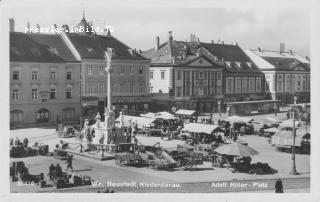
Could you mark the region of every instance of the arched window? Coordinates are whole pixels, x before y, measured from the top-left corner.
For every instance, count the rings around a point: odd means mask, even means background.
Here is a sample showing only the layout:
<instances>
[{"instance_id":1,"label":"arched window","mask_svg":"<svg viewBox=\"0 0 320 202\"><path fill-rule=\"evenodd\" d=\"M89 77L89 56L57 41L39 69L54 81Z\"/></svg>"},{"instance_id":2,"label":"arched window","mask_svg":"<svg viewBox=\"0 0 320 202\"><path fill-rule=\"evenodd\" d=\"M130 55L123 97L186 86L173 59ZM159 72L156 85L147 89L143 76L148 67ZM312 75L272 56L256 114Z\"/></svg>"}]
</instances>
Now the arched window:
<instances>
[{"instance_id":1,"label":"arched window","mask_svg":"<svg viewBox=\"0 0 320 202\"><path fill-rule=\"evenodd\" d=\"M45 108L42 108L38 110L36 114L36 116L37 122L48 122L49 120L49 110Z\"/></svg>"},{"instance_id":2,"label":"arched window","mask_svg":"<svg viewBox=\"0 0 320 202\"><path fill-rule=\"evenodd\" d=\"M24 118L24 112L21 110L14 110L10 111L10 123L19 123L23 122Z\"/></svg>"}]
</instances>

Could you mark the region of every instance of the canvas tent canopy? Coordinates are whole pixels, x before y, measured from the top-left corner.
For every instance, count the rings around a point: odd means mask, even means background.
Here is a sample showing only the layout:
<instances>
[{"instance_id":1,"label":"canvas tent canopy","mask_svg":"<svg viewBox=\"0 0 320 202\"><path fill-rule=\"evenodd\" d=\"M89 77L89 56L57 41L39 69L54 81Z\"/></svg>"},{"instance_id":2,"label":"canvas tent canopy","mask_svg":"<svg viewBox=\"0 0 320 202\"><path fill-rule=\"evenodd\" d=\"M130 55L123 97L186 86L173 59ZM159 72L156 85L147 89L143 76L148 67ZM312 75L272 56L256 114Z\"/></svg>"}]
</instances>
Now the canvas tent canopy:
<instances>
[{"instance_id":1,"label":"canvas tent canopy","mask_svg":"<svg viewBox=\"0 0 320 202\"><path fill-rule=\"evenodd\" d=\"M273 128L264 129L264 132L275 133L279 131L277 128L273 127Z\"/></svg>"},{"instance_id":2,"label":"canvas tent canopy","mask_svg":"<svg viewBox=\"0 0 320 202\"><path fill-rule=\"evenodd\" d=\"M248 123L252 121L254 119L250 117L231 116L230 117L226 117L225 120L230 122L232 124L236 122L241 122Z\"/></svg>"},{"instance_id":3,"label":"canvas tent canopy","mask_svg":"<svg viewBox=\"0 0 320 202\"><path fill-rule=\"evenodd\" d=\"M272 144L278 146L293 146L293 132L291 131L286 131L283 130L279 131L272 136L271 141ZM295 146L301 146L301 143L305 137L305 139L310 139L310 132L307 130L301 128L301 129L296 130Z\"/></svg>"},{"instance_id":4,"label":"canvas tent canopy","mask_svg":"<svg viewBox=\"0 0 320 202\"><path fill-rule=\"evenodd\" d=\"M149 127L156 122L156 119L152 118L142 117L135 116L123 115L123 118L124 126L128 127L129 125L130 127L130 122L132 123L136 122L138 127L138 128L142 129L144 127ZM120 122L120 117L118 117L115 122L118 123Z\"/></svg>"},{"instance_id":5,"label":"canvas tent canopy","mask_svg":"<svg viewBox=\"0 0 320 202\"><path fill-rule=\"evenodd\" d=\"M180 109L176 112L175 113L176 115L180 115L191 116L195 114L197 112L193 110L190 110Z\"/></svg>"},{"instance_id":6,"label":"canvas tent canopy","mask_svg":"<svg viewBox=\"0 0 320 202\"><path fill-rule=\"evenodd\" d=\"M293 128L293 119L289 119L281 123L280 124L281 127L286 127ZM300 123L300 122L296 120L295 123L295 127L299 127Z\"/></svg>"},{"instance_id":7,"label":"canvas tent canopy","mask_svg":"<svg viewBox=\"0 0 320 202\"><path fill-rule=\"evenodd\" d=\"M152 113L150 112L146 114L140 114L141 117L153 118L158 119L171 120L178 119L175 116L170 113L163 111L165 112Z\"/></svg>"},{"instance_id":8,"label":"canvas tent canopy","mask_svg":"<svg viewBox=\"0 0 320 202\"><path fill-rule=\"evenodd\" d=\"M198 133L202 133L211 134L218 129L219 129L219 126L215 125L211 125L198 123L187 123L189 124L185 124L183 129L182 130L190 132Z\"/></svg>"}]
</instances>

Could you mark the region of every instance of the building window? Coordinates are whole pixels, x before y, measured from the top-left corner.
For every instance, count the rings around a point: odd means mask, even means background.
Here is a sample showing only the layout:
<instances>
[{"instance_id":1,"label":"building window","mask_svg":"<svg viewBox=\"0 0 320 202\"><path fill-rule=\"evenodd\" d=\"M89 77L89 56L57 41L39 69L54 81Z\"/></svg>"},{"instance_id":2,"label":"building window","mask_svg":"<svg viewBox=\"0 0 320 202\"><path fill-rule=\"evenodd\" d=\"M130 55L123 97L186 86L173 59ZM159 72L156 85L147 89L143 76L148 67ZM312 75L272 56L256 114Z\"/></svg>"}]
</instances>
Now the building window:
<instances>
[{"instance_id":1,"label":"building window","mask_svg":"<svg viewBox=\"0 0 320 202\"><path fill-rule=\"evenodd\" d=\"M165 71L161 71L161 80L164 80L165 78Z\"/></svg>"},{"instance_id":2,"label":"building window","mask_svg":"<svg viewBox=\"0 0 320 202\"><path fill-rule=\"evenodd\" d=\"M12 92L12 100L15 101L19 100L19 89L13 89Z\"/></svg>"},{"instance_id":3,"label":"building window","mask_svg":"<svg viewBox=\"0 0 320 202\"><path fill-rule=\"evenodd\" d=\"M219 95L222 95L222 86L218 86L217 89L217 93L215 94Z\"/></svg>"},{"instance_id":4,"label":"building window","mask_svg":"<svg viewBox=\"0 0 320 202\"><path fill-rule=\"evenodd\" d=\"M153 76L154 72L152 71L150 71L150 79L153 79L154 78L154 74Z\"/></svg>"},{"instance_id":5,"label":"building window","mask_svg":"<svg viewBox=\"0 0 320 202\"><path fill-rule=\"evenodd\" d=\"M130 92L133 93L134 91L134 82L130 82Z\"/></svg>"},{"instance_id":6,"label":"building window","mask_svg":"<svg viewBox=\"0 0 320 202\"><path fill-rule=\"evenodd\" d=\"M290 82L291 77L290 79L290 74L289 74L285 76L285 90L288 92L292 91L291 90L291 80Z\"/></svg>"},{"instance_id":7,"label":"building window","mask_svg":"<svg viewBox=\"0 0 320 202\"><path fill-rule=\"evenodd\" d=\"M249 92L254 92L255 84L255 79L253 78L249 78Z\"/></svg>"},{"instance_id":8,"label":"building window","mask_svg":"<svg viewBox=\"0 0 320 202\"><path fill-rule=\"evenodd\" d=\"M93 75L93 68L94 67L90 66L88 68L88 75Z\"/></svg>"},{"instance_id":9,"label":"building window","mask_svg":"<svg viewBox=\"0 0 320 202\"><path fill-rule=\"evenodd\" d=\"M143 74L143 67L139 67L139 74Z\"/></svg>"},{"instance_id":10,"label":"building window","mask_svg":"<svg viewBox=\"0 0 320 202\"><path fill-rule=\"evenodd\" d=\"M24 115L23 111L18 110L14 110L10 112L10 123L14 123L23 122L23 113Z\"/></svg>"},{"instance_id":11,"label":"building window","mask_svg":"<svg viewBox=\"0 0 320 202\"><path fill-rule=\"evenodd\" d=\"M177 97L181 97L182 93L182 87L176 87L177 93Z\"/></svg>"},{"instance_id":12,"label":"building window","mask_svg":"<svg viewBox=\"0 0 320 202\"><path fill-rule=\"evenodd\" d=\"M87 84L87 92L88 94L92 94L93 92L93 88L92 84L88 83L90 84Z\"/></svg>"},{"instance_id":13,"label":"building window","mask_svg":"<svg viewBox=\"0 0 320 202\"><path fill-rule=\"evenodd\" d=\"M270 91L269 82L266 81L265 84L265 91L268 92Z\"/></svg>"},{"instance_id":14,"label":"building window","mask_svg":"<svg viewBox=\"0 0 320 202\"><path fill-rule=\"evenodd\" d=\"M52 88L54 89L50 89L50 99L56 99L56 89Z\"/></svg>"},{"instance_id":15,"label":"building window","mask_svg":"<svg viewBox=\"0 0 320 202\"><path fill-rule=\"evenodd\" d=\"M40 122L48 122L49 120L49 111L47 109L43 108L39 110L38 109L37 116L37 121Z\"/></svg>"},{"instance_id":16,"label":"building window","mask_svg":"<svg viewBox=\"0 0 320 202\"><path fill-rule=\"evenodd\" d=\"M221 80L222 78L222 73L221 72L217 72L217 80Z\"/></svg>"},{"instance_id":17,"label":"building window","mask_svg":"<svg viewBox=\"0 0 320 202\"><path fill-rule=\"evenodd\" d=\"M38 98L38 89L32 89L32 98L33 100L37 100Z\"/></svg>"},{"instance_id":18,"label":"building window","mask_svg":"<svg viewBox=\"0 0 320 202\"><path fill-rule=\"evenodd\" d=\"M99 92L102 93L104 92L104 83L99 83Z\"/></svg>"},{"instance_id":19,"label":"building window","mask_svg":"<svg viewBox=\"0 0 320 202\"><path fill-rule=\"evenodd\" d=\"M144 92L144 87L145 87L143 83L141 84L140 84L139 88L139 92Z\"/></svg>"},{"instance_id":20,"label":"building window","mask_svg":"<svg viewBox=\"0 0 320 202\"><path fill-rule=\"evenodd\" d=\"M279 91L283 91L283 78L281 74L280 74L278 75L277 76L277 90Z\"/></svg>"},{"instance_id":21,"label":"building window","mask_svg":"<svg viewBox=\"0 0 320 202\"><path fill-rule=\"evenodd\" d=\"M256 92L261 92L261 79L262 78L258 77L256 79Z\"/></svg>"},{"instance_id":22,"label":"building window","mask_svg":"<svg viewBox=\"0 0 320 202\"><path fill-rule=\"evenodd\" d=\"M236 77L235 80L235 92L239 92L237 93L241 92L241 78L240 77Z\"/></svg>"},{"instance_id":23,"label":"building window","mask_svg":"<svg viewBox=\"0 0 320 202\"><path fill-rule=\"evenodd\" d=\"M56 72L50 72L50 80L55 80L56 78Z\"/></svg>"},{"instance_id":24,"label":"building window","mask_svg":"<svg viewBox=\"0 0 320 202\"><path fill-rule=\"evenodd\" d=\"M242 92L247 92L248 88L247 87L247 81L248 83L247 78L242 78Z\"/></svg>"},{"instance_id":25,"label":"building window","mask_svg":"<svg viewBox=\"0 0 320 202\"><path fill-rule=\"evenodd\" d=\"M177 71L177 80L181 80L181 71Z\"/></svg>"},{"instance_id":26,"label":"building window","mask_svg":"<svg viewBox=\"0 0 320 202\"><path fill-rule=\"evenodd\" d=\"M150 93L153 93L153 87L151 85L149 88Z\"/></svg>"},{"instance_id":27,"label":"building window","mask_svg":"<svg viewBox=\"0 0 320 202\"><path fill-rule=\"evenodd\" d=\"M65 120L69 120L74 118L75 110L74 108L65 108L64 110L63 108L62 115L62 119Z\"/></svg>"},{"instance_id":28,"label":"building window","mask_svg":"<svg viewBox=\"0 0 320 202\"><path fill-rule=\"evenodd\" d=\"M66 99L72 99L72 88L68 87L66 90Z\"/></svg>"},{"instance_id":29,"label":"building window","mask_svg":"<svg viewBox=\"0 0 320 202\"><path fill-rule=\"evenodd\" d=\"M119 85L120 87L120 92L124 92L124 83L121 82Z\"/></svg>"},{"instance_id":30,"label":"building window","mask_svg":"<svg viewBox=\"0 0 320 202\"><path fill-rule=\"evenodd\" d=\"M306 75L303 75L302 78L302 89L305 90L307 89L306 82Z\"/></svg>"},{"instance_id":31,"label":"building window","mask_svg":"<svg viewBox=\"0 0 320 202\"><path fill-rule=\"evenodd\" d=\"M124 74L125 71L124 66L121 66L120 69L120 74Z\"/></svg>"},{"instance_id":32,"label":"building window","mask_svg":"<svg viewBox=\"0 0 320 202\"><path fill-rule=\"evenodd\" d=\"M99 69L99 73L100 75L104 75L105 70L104 67L105 66L100 66Z\"/></svg>"},{"instance_id":33,"label":"building window","mask_svg":"<svg viewBox=\"0 0 320 202\"><path fill-rule=\"evenodd\" d=\"M36 71L32 71L32 80L38 80L38 72Z\"/></svg>"},{"instance_id":34,"label":"building window","mask_svg":"<svg viewBox=\"0 0 320 202\"><path fill-rule=\"evenodd\" d=\"M134 67L132 66L130 66L130 74L133 75L134 73Z\"/></svg>"},{"instance_id":35,"label":"building window","mask_svg":"<svg viewBox=\"0 0 320 202\"><path fill-rule=\"evenodd\" d=\"M72 73L71 72L67 72L66 78L67 80L71 80L72 79L71 76Z\"/></svg>"},{"instance_id":36,"label":"building window","mask_svg":"<svg viewBox=\"0 0 320 202\"><path fill-rule=\"evenodd\" d=\"M233 77L228 77L226 78L227 84L226 89L227 93L232 93L234 90L234 82L233 84L234 80Z\"/></svg>"},{"instance_id":37,"label":"building window","mask_svg":"<svg viewBox=\"0 0 320 202\"><path fill-rule=\"evenodd\" d=\"M13 71L12 78L14 80L19 80L19 71Z\"/></svg>"}]
</instances>

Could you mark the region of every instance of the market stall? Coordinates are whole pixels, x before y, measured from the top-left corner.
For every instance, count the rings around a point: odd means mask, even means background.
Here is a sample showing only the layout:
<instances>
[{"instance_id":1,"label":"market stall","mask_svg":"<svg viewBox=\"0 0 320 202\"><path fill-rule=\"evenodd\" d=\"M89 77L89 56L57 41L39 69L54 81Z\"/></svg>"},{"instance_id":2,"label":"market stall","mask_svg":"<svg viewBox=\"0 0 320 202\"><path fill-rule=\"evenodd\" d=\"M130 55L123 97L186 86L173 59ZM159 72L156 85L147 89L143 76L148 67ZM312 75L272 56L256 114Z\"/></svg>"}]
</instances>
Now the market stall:
<instances>
[{"instance_id":1,"label":"market stall","mask_svg":"<svg viewBox=\"0 0 320 202\"><path fill-rule=\"evenodd\" d=\"M292 146L293 146L293 132L291 131L280 130L274 134L271 139L271 144L275 146L278 150L286 150L290 151ZM296 129L295 146L301 151L310 151L310 131L307 129L303 128L299 128L297 131Z\"/></svg>"},{"instance_id":2,"label":"market stall","mask_svg":"<svg viewBox=\"0 0 320 202\"><path fill-rule=\"evenodd\" d=\"M197 115L196 111L192 110L180 109L179 110L175 112L175 116L176 114L179 118L181 120L185 123L197 122Z\"/></svg>"},{"instance_id":3,"label":"market stall","mask_svg":"<svg viewBox=\"0 0 320 202\"><path fill-rule=\"evenodd\" d=\"M157 123L155 118L140 117L136 116L123 115L123 122L125 127L127 127L131 126L131 123L136 123L138 128L139 129L143 129L145 127L150 127ZM120 121L120 117L119 117L114 121L117 123L121 122Z\"/></svg>"}]
</instances>

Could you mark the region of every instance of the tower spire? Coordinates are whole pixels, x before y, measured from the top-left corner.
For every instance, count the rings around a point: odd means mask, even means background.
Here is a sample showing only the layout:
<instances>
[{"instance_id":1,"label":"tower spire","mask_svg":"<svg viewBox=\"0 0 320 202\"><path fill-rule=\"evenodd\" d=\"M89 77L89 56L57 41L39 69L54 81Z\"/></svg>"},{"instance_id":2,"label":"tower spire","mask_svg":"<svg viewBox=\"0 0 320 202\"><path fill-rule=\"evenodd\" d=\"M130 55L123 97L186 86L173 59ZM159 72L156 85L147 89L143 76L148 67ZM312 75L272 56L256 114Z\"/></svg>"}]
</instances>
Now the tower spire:
<instances>
[{"instance_id":1,"label":"tower spire","mask_svg":"<svg viewBox=\"0 0 320 202\"><path fill-rule=\"evenodd\" d=\"M85 12L83 7L83 19L85 19Z\"/></svg>"}]
</instances>

